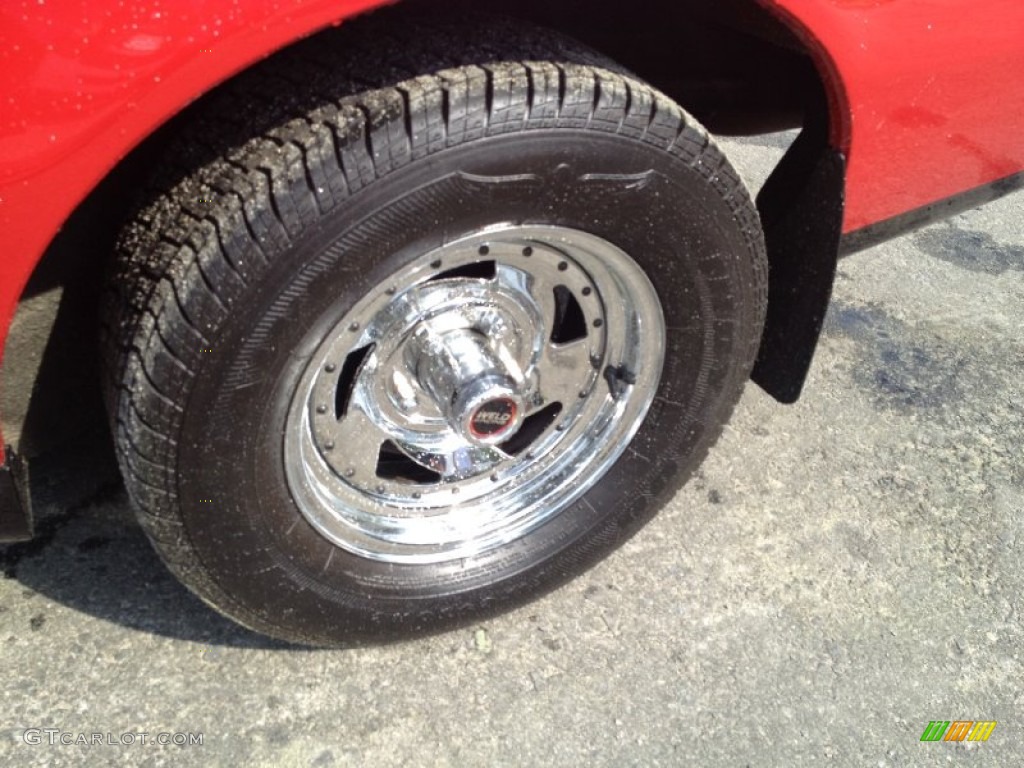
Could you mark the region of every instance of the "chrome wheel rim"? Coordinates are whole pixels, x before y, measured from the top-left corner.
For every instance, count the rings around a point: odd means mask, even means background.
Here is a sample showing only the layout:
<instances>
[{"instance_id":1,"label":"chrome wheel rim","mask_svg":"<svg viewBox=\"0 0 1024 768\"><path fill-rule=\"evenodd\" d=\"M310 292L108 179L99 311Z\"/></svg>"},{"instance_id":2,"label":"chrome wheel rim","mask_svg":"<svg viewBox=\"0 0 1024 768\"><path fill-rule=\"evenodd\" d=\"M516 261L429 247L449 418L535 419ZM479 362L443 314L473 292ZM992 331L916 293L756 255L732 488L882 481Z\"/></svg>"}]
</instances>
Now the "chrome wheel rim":
<instances>
[{"instance_id":1,"label":"chrome wheel rim","mask_svg":"<svg viewBox=\"0 0 1024 768\"><path fill-rule=\"evenodd\" d=\"M460 238L407 264L345 314L311 356L290 404L285 431L285 472L291 492L304 518L328 540L357 556L394 564L427 564L474 558L526 535L559 514L595 484L624 452L648 412L661 376L665 346L664 318L654 286L628 254L602 238L570 228L504 225Z\"/></svg>"}]
</instances>

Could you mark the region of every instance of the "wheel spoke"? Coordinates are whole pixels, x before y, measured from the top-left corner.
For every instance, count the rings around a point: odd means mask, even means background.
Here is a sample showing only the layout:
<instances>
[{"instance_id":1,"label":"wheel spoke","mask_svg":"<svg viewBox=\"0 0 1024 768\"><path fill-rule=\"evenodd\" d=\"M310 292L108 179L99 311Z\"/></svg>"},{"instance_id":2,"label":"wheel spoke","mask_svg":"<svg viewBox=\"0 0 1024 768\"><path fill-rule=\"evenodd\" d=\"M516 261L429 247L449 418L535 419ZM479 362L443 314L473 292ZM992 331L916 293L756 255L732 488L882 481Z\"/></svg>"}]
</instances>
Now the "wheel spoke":
<instances>
[{"instance_id":1,"label":"wheel spoke","mask_svg":"<svg viewBox=\"0 0 1024 768\"><path fill-rule=\"evenodd\" d=\"M542 315L542 331L546 342L551 338L552 331L558 320L557 302L555 292L558 282L544 271L539 271L532 274L529 281L528 289L530 294L539 307Z\"/></svg>"},{"instance_id":2,"label":"wheel spoke","mask_svg":"<svg viewBox=\"0 0 1024 768\"><path fill-rule=\"evenodd\" d=\"M381 447L390 437L360 407L353 405L344 417L336 422L327 441L320 445L329 461L347 479L366 483L377 476L378 459Z\"/></svg>"},{"instance_id":3,"label":"wheel spoke","mask_svg":"<svg viewBox=\"0 0 1024 768\"><path fill-rule=\"evenodd\" d=\"M494 446L484 446L468 445L445 456L446 471L441 473L444 481L450 482L477 475L491 470L502 462L509 461L512 457L500 449Z\"/></svg>"},{"instance_id":4,"label":"wheel spoke","mask_svg":"<svg viewBox=\"0 0 1024 768\"><path fill-rule=\"evenodd\" d=\"M538 367L539 380L538 389L541 397L540 408L556 401L567 407L577 400L587 387L593 376L593 368L590 356L590 345L586 338L566 344L547 344Z\"/></svg>"}]
</instances>

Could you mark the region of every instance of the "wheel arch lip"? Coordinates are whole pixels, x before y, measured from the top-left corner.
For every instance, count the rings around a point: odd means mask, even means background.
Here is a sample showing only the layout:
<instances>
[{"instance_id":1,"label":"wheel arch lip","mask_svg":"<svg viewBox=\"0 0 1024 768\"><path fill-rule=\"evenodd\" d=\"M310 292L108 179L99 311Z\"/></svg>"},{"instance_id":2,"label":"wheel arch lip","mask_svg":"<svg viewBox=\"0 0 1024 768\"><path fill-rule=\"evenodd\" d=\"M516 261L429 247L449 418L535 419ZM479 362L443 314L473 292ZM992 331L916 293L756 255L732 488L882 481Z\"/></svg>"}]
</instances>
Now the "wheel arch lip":
<instances>
[{"instance_id":1,"label":"wheel arch lip","mask_svg":"<svg viewBox=\"0 0 1024 768\"><path fill-rule=\"evenodd\" d=\"M817 30L822 27L832 30L839 26L837 22L829 20L824 14L797 11L804 3L800 0L753 0L756 4L777 18L802 44L814 64L828 108L828 129L829 145L844 155L849 155L852 139L852 112L846 84L837 62Z\"/></svg>"}]
</instances>

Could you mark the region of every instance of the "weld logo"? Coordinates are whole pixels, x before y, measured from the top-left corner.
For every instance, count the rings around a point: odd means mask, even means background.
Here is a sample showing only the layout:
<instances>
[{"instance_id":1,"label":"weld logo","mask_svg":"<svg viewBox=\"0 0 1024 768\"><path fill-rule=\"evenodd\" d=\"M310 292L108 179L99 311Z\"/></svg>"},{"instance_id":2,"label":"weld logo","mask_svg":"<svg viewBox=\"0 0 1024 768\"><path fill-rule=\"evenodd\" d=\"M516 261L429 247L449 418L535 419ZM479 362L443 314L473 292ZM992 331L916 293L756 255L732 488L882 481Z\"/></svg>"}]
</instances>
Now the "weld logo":
<instances>
[{"instance_id":1,"label":"weld logo","mask_svg":"<svg viewBox=\"0 0 1024 768\"><path fill-rule=\"evenodd\" d=\"M919 741L929 741L927 742L944 741L955 742L970 741L987 741L997 724L995 721L937 721L930 721Z\"/></svg>"},{"instance_id":2,"label":"weld logo","mask_svg":"<svg viewBox=\"0 0 1024 768\"><path fill-rule=\"evenodd\" d=\"M476 438L484 438L497 436L510 427L517 413L517 407L516 402L508 398L497 398L483 404L472 416L469 424L470 430Z\"/></svg>"},{"instance_id":3,"label":"weld logo","mask_svg":"<svg viewBox=\"0 0 1024 768\"><path fill-rule=\"evenodd\" d=\"M500 413L485 411L477 414L475 419L476 423L483 424L503 425L508 423L511 419L512 415L508 413Z\"/></svg>"}]
</instances>

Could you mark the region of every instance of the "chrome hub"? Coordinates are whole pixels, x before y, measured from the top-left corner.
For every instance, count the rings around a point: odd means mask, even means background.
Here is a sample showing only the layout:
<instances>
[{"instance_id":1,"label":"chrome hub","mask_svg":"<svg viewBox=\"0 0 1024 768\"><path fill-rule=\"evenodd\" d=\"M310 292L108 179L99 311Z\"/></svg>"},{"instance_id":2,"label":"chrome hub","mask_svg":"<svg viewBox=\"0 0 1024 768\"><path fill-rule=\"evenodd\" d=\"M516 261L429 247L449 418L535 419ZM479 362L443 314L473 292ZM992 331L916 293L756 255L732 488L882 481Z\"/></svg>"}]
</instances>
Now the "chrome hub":
<instances>
[{"instance_id":1,"label":"chrome hub","mask_svg":"<svg viewBox=\"0 0 1024 768\"><path fill-rule=\"evenodd\" d=\"M391 563L437 563L472 558L516 539L544 524L593 486L628 446L653 400L664 359L665 327L656 291L630 256L601 238L572 229L507 225L476 232L416 259L351 308L313 352L291 403L285 431L285 471L293 497L308 522L336 545L360 556Z\"/></svg>"},{"instance_id":2,"label":"chrome hub","mask_svg":"<svg viewBox=\"0 0 1024 768\"><path fill-rule=\"evenodd\" d=\"M410 348L417 349L415 369L419 383L432 397L452 429L467 441L482 445L496 444L511 438L521 423L525 408L521 392L524 383L523 374L510 350L499 341L493 346L486 336L474 329L463 329L435 335L428 324L414 338L420 343Z\"/></svg>"}]
</instances>

